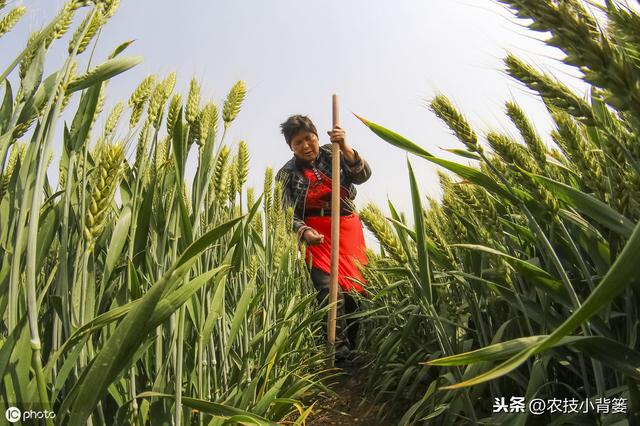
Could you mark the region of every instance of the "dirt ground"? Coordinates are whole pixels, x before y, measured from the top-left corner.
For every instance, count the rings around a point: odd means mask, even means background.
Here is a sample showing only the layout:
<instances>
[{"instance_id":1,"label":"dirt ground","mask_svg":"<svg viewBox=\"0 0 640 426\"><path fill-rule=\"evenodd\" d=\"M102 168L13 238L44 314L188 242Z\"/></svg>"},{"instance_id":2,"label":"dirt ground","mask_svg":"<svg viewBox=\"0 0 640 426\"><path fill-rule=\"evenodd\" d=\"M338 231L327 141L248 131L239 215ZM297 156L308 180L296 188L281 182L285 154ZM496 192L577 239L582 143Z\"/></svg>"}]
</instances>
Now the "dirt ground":
<instances>
[{"instance_id":1,"label":"dirt ground","mask_svg":"<svg viewBox=\"0 0 640 426\"><path fill-rule=\"evenodd\" d=\"M325 395L316 403L314 411L307 420L306 425L315 426L342 425L346 426L365 425L393 425L398 423L392 419L388 419L381 423L377 416L377 407L373 402L372 397L364 394L367 378L366 370L353 368L345 370L337 377L330 382L330 387L337 395Z\"/></svg>"}]
</instances>

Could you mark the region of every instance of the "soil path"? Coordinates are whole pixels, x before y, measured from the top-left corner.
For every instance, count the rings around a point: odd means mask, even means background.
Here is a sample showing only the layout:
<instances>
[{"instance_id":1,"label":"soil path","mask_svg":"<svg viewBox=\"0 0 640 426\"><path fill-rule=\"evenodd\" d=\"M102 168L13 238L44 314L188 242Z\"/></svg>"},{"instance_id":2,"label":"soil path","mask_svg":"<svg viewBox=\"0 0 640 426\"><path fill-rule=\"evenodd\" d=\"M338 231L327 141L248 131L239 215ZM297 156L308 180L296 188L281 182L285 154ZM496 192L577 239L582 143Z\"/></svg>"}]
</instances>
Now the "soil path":
<instances>
[{"instance_id":1,"label":"soil path","mask_svg":"<svg viewBox=\"0 0 640 426\"><path fill-rule=\"evenodd\" d=\"M305 424L312 426L342 425L346 426L359 425L390 425L397 424L392 420L385 420L382 424L377 417L379 407L373 403L372 398L364 393L367 379L367 370L348 369L329 382L329 387L336 393L332 395L322 395L316 404L314 411Z\"/></svg>"}]
</instances>

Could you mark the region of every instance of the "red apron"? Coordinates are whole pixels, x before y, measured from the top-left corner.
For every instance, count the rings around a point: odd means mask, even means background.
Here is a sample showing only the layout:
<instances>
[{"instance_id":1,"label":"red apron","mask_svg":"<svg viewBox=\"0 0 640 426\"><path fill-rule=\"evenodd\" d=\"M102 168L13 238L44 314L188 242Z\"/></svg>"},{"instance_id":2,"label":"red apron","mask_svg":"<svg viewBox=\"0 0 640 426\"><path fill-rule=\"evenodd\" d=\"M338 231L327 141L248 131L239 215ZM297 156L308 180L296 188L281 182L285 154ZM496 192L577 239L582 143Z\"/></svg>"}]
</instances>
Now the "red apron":
<instances>
[{"instance_id":1,"label":"red apron","mask_svg":"<svg viewBox=\"0 0 640 426\"><path fill-rule=\"evenodd\" d=\"M365 243L362 226L359 216L355 213L345 216L340 216L340 226L338 274L338 283L344 291L354 290L363 293L365 292L363 285L365 281L355 264L356 260L360 265L366 265L368 261L365 254ZM307 246L305 256L307 263L327 273L331 272L331 216L305 216L305 223L324 236L323 243L313 246ZM323 174L318 172L319 177L310 169L304 169L304 175L310 180L305 204L307 210L322 209L330 211L331 187L331 180ZM346 193L342 187L341 197L346 197Z\"/></svg>"}]
</instances>

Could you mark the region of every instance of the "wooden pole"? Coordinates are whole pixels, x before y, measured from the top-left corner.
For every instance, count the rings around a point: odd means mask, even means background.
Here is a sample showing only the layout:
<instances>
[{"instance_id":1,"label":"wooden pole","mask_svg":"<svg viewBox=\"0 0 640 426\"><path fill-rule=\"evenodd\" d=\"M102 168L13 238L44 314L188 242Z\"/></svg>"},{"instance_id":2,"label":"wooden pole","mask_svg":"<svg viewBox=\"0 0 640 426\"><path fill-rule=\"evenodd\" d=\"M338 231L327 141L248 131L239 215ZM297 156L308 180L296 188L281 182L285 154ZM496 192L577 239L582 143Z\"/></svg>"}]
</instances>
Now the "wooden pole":
<instances>
[{"instance_id":1,"label":"wooden pole","mask_svg":"<svg viewBox=\"0 0 640 426\"><path fill-rule=\"evenodd\" d=\"M331 262L330 285L330 292L329 296L330 310L328 315L327 334L329 357L328 362L330 367L334 367L335 357L336 325L337 315L338 281L339 240L340 222L340 147L338 143L332 143L332 193L331 216ZM339 125L338 96L333 93L332 100L332 115L333 127Z\"/></svg>"}]
</instances>

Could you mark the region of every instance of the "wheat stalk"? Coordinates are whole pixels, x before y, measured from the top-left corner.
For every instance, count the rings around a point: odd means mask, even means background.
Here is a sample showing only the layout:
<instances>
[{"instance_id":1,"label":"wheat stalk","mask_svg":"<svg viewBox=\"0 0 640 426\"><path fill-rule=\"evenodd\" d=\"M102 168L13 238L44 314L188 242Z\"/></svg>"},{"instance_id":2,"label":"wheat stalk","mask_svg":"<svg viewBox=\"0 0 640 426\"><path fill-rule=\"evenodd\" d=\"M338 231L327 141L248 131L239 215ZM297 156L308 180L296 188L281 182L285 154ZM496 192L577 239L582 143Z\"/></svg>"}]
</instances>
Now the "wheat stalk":
<instances>
[{"instance_id":1,"label":"wheat stalk","mask_svg":"<svg viewBox=\"0 0 640 426\"><path fill-rule=\"evenodd\" d=\"M518 144L507 136L494 132L489 132L487 135L487 141L494 151L508 164L513 164L529 172L537 172L538 168L536 163L532 161L527 150L522 146Z\"/></svg>"},{"instance_id":2,"label":"wheat stalk","mask_svg":"<svg viewBox=\"0 0 640 426\"><path fill-rule=\"evenodd\" d=\"M557 131L552 131L552 137L562 150L564 154L570 158L575 168L583 177L586 184L591 188L597 191L603 196L607 191L604 181L603 170L597 156L587 144L582 129L568 114L557 111L552 114L557 126Z\"/></svg>"},{"instance_id":3,"label":"wheat stalk","mask_svg":"<svg viewBox=\"0 0 640 426\"><path fill-rule=\"evenodd\" d=\"M563 61L580 69L584 74L584 79L595 86L607 89L607 102L621 110L632 110L636 116L640 115L640 81L635 68L618 49L616 43L599 30L594 18L589 15L581 4L574 0L565 0L556 4L548 0L539 1L525 0L499 0L517 9L520 17L535 19L535 25L529 25L532 30L550 32L552 36L545 42L563 50L566 54Z\"/></svg>"},{"instance_id":4,"label":"wheat stalk","mask_svg":"<svg viewBox=\"0 0 640 426\"><path fill-rule=\"evenodd\" d=\"M73 2L66 2L59 14L57 21L51 35L49 37L45 43L49 45L53 40L62 38L70 28L75 10Z\"/></svg>"},{"instance_id":5,"label":"wheat stalk","mask_svg":"<svg viewBox=\"0 0 640 426\"><path fill-rule=\"evenodd\" d=\"M166 126L167 134L172 137L175 124L177 120L179 111L182 106L182 99L179 94L175 94L171 99L167 115Z\"/></svg>"},{"instance_id":6,"label":"wheat stalk","mask_svg":"<svg viewBox=\"0 0 640 426\"><path fill-rule=\"evenodd\" d=\"M116 12L119 7L120 4L120 0L107 0L103 1L103 10L104 16L106 19L110 19Z\"/></svg>"},{"instance_id":7,"label":"wheat stalk","mask_svg":"<svg viewBox=\"0 0 640 426\"><path fill-rule=\"evenodd\" d=\"M248 175L249 171L249 154L248 147L245 141L241 140L238 147L238 152L237 156L238 160L238 166L237 170L239 187L243 186L247 180Z\"/></svg>"},{"instance_id":8,"label":"wheat stalk","mask_svg":"<svg viewBox=\"0 0 640 426\"><path fill-rule=\"evenodd\" d=\"M397 236L393 231L391 227L384 218L384 216L377 206L369 202L360 212L359 214L362 220L367 227L375 236L380 242L385 251L401 264L407 264L407 257Z\"/></svg>"},{"instance_id":9,"label":"wheat stalk","mask_svg":"<svg viewBox=\"0 0 640 426\"><path fill-rule=\"evenodd\" d=\"M18 161L24 158L24 153L26 149L26 145L21 143L17 144L14 144L10 151L6 166L3 174L0 180L0 199L7 193L9 184L13 174L15 168Z\"/></svg>"},{"instance_id":10,"label":"wheat stalk","mask_svg":"<svg viewBox=\"0 0 640 426\"><path fill-rule=\"evenodd\" d=\"M546 168L546 148L522 109L515 102L506 102L506 113L518 130L523 140L532 154L540 169L543 170Z\"/></svg>"},{"instance_id":11,"label":"wheat stalk","mask_svg":"<svg viewBox=\"0 0 640 426\"><path fill-rule=\"evenodd\" d=\"M458 112L448 98L442 95L439 95L435 97L430 106L433 112L441 119L445 122L458 138L461 141L466 145L468 150L474 152L479 152L480 148L477 142L477 136L463 115Z\"/></svg>"},{"instance_id":12,"label":"wheat stalk","mask_svg":"<svg viewBox=\"0 0 640 426\"><path fill-rule=\"evenodd\" d=\"M69 42L68 51L71 55L77 43L77 54L83 53L86 49L99 30L106 21L106 19L99 10L92 14L88 14L82 24L78 28ZM85 27L88 21L88 25L85 32Z\"/></svg>"},{"instance_id":13,"label":"wheat stalk","mask_svg":"<svg viewBox=\"0 0 640 426\"><path fill-rule=\"evenodd\" d=\"M215 196L216 200L219 201L226 199L227 195L229 179L228 178L228 170L227 163L229 155L229 148L225 145L220 150L214 169L214 177L213 177Z\"/></svg>"},{"instance_id":14,"label":"wheat stalk","mask_svg":"<svg viewBox=\"0 0 640 426\"><path fill-rule=\"evenodd\" d=\"M197 143L201 148L205 145L210 133L215 141L215 129L214 120L217 114L215 104L209 103L203 107L193 125Z\"/></svg>"},{"instance_id":15,"label":"wheat stalk","mask_svg":"<svg viewBox=\"0 0 640 426\"><path fill-rule=\"evenodd\" d=\"M504 61L507 67L507 73L514 78L524 84L530 89L540 94L540 95L547 104L564 110L583 122L588 125L593 124L593 114L589 104L578 97L566 87L548 75L537 71L532 67L526 64L513 55L509 54Z\"/></svg>"},{"instance_id":16,"label":"wheat stalk","mask_svg":"<svg viewBox=\"0 0 640 426\"><path fill-rule=\"evenodd\" d=\"M231 161L230 166L228 171L229 183L229 190L228 194L230 202L233 202L240 187L238 179L238 157L234 156Z\"/></svg>"},{"instance_id":17,"label":"wheat stalk","mask_svg":"<svg viewBox=\"0 0 640 426\"><path fill-rule=\"evenodd\" d=\"M110 113L107 119L105 124L104 133L105 137L110 136L115 129L119 121L124 110L124 102L118 102L113 108Z\"/></svg>"},{"instance_id":18,"label":"wheat stalk","mask_svg":"<svg viewBox=\"0 0 640 426\"><path fill-rule=\"evenodd\" d=\"M198 116L200 106L200 86L197 80L195 78L190 81L190 87L189 92L187 98L185 112L185 119L189 124L193 124L196 120Z\"/></svg>"},{"instance_id":19,"label":"wheat stalk","mask_svg":"<svg viewBox=\"0 0 640 426\"><path fill-rule=\"evenodd\" d=\"M13 9L6 14L0 21L0 37L9 32L13 28L26 12L26 7L20 6Z\"/></svg>"},{"instance_id":20,"label":"wheat stalk","mask_svg":"<svg viewBox=\"0 0 640 426\"><path fill-rule=\"evenodd\" d=\"M273 182L273 168L267 167L265 171L264 181L263 186L263 210L264 210L267 222L271 219L269 215L271 211L271 206L273 202L272 194Z\"/></svg>"},{"instance_id":21,"label":"wheat stalk","mask_svg":"<svg viewBox=\"0 0 640 426\"><path fill-rule=\"evenodd\" d=\"M232 121L236 118L246 94L246 87L245 82L241 80L236 82L228 94L223 106L223 111L222 115L225 128L229 126Z\"/></svg>"},{"instance_id":22,"label":"wheat stalk","mask_svg":"<svg viewBox=\"0 0 640 426\"><path fill-rule=\"evenodd\" d=\"M121 176L122 164L124 157L124 150L122 144L106 144L99 147L99 159L93 174L93 183L86 213L84 230L83 234L88 253L92 251L97 238L101 233L106 223L107 214L110 206L113 200L114 193Z\"/></svg>"},{"instance_id":23,"label":"wheat stalk","mask_svg":"<svg viewBox=\"0 0 640 426\"><path fill-rule=\"evenodd\" d=\"M148 113L147 119L156 130L160 128L162 116L167 99L169 98L172 87L175 83L171 84L171 76L156 85L151 94L149 102ZM172 80L175 81L175 75Z\"/></svg>"},{"instance_id":24,"label":"wheat stalk","mask_svg":"<svg viewBox=\"0 0 640 426\"><path fill-rule=\"evenodd\" d=\"M132 129L139 121L143 113L144 107L152 92L156 79L156 75L150 75L145 77L133 92L129 100L129 105L132 109L130 119L130 129Z\"/></svg>"}]
</instances>

